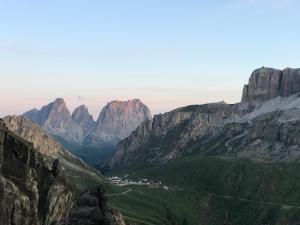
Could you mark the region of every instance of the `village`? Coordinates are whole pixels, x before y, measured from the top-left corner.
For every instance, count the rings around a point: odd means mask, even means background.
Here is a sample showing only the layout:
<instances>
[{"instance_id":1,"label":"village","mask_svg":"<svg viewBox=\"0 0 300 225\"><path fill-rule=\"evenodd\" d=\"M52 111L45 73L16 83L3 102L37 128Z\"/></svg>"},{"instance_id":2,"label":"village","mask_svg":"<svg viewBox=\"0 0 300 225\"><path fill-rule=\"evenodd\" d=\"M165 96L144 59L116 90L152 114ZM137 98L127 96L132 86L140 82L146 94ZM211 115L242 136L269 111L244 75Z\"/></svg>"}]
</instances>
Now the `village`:
<instances>
[{"instance_id":1,"label":"village","mask_svg":"<svg viewBox=\"0 0 300 225\"><path fill-rule=\"evenodd\" d=\"M163 185L161 181L157 182L151 181L153 180L144 179L140 179L136 181L133 181L129 179L129 175L125 175L124 178L118 177L119 176L109 177L107 178L110 183L113 184L120 186L137 185L141 185L150 187L155 188L162 188L166 190L170 189L170 187Z\"/></svg>"}]
</instances>

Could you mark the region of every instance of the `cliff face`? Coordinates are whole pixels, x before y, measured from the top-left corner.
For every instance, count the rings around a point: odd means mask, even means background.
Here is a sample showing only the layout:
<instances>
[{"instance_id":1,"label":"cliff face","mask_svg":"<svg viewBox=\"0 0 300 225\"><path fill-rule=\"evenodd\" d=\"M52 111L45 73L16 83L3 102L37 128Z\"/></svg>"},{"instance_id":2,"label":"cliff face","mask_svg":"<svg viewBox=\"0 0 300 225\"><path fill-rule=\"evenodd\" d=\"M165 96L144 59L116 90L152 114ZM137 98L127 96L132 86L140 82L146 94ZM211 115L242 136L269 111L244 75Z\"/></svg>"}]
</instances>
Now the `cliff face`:
<instances>
[{"instance_id":1,"label":"cliff face","mask_svg":"<svg viewBox=\"0 0 300 225\"><path fill-rule=\"evenodd\" d=\"M127 138L119 143L113 156L109 163L109 168L119 165L124 165L131 164L134 162L145 162L154 164L161 163L177 158L192 151L191 144L198 140L204 140L215 134L225 121L235 116L234 106L223 103L216 103L198 106L190 106L178 109L167 113L154 116L153 120L146 122L141 125Z\"/></svg>"},{"instance_id":2,"label":"cliff face","mask_svg":"<svg viewBox=\"0 0 300 225\"><path fill-rule=\"evenodd\" d=\"M77 107L72 114L72 120L79 124L83 131L84 135L95 126L95 123L93 119L92 115L89 114L88 110L85 105L80 105L82 106Z\"/></svg>"},{"instance_id":3,"label":"cliff face","mask_svg":"<svg viewBox=\"0 0 300 225\"><path fill-rule=\"evenodd\" d=\"M107 200L104 194L104 191L102 187L91 189L83 191L77 199L70 213L66 222L66 225L97 225L101 224L114 225L126 225L120 213L114 210L110 209L107 205Z\"/></svg>"},{"instance_id":4,"label":"cliff face","mask_svg":"<svg viewBox=\"0 0 300 225\"><path fill-rule=\"evenodd\" d=\"M242 101L249 102L251 103L256 101L265 101L274 98L278 96L289 96L296 93L300 91L300 69L294 69L288 68L283 70L283 71L275 69L269 68L261 68L254 71L250 77L248 85L245 85L243 90Z\"/></svg>"},{"instance_id":5,"label":"cliff face","mask_svg":"<svg viewBox=\"0 0 300 225\"><path fill-rule=\"evenodd\" d=\"M43 224L47 225L58 224L61 219L66 217L73 204L74 193L74 187L66 182L63 178L59 177L55 161L43 156L38 152L34 150L31 144L19 138L5 128L3 123L0 128L0 217L0 222L4 225L38 225Z\"/></svg>"},{"instance_id":6,"label":"cliff face","mask_svg":"<svg viewBox=\"0 0 300 225\"><path fill-rule=\"evenodd\" d=\"M52 159L52 160L59 159L62 169L61 173L65 176L72 180L78 181L82 180L83 183L87 179L96 185L101 182L102 178L101 174L92 168L88 166L79 159L67 151L56 141L52 137L48 135L38 126L26 117L22 116L6 116L3 120L7 128L11 131L30 143L32 143L35 150L42 154L42 155ZM79 181L78 186L82 187Z\"/></svg>"},{"instance_id":7,"label":"cliff face","mask_svg":"<svg viewBox=\"0 0 300 225\"><path fill-rule=\"evenodd\" d=\"M0 118L0 225L68 225L75 224L96 225L95 221L110 225L124 225L121 215L107 207L103 191L99 191L94 194L96 190L104 190L100 188L88 190L87 193L92 193L87 195L80 193L80 190L68 179L66 179L65 174L61 173L63 169L60 164L60 159L56 159L42 154L34 148L32 144L22 139L14 134L5 127L4 123ZM94 209L99 214L93 214L93 221L80 212L85 209L90 209L91 203L98 203L93 205ZM68 222L72 219L72 223Z\"/></svg>"},{"instance_id":8,"label":"cliff face","mask_svg":"<svg viewBox=\"0 0 300 225\"><path fill-rule=\"evenodd\" d=\"M151 119L151 115L149 110L147 106L143 104L140 100L135 99L124 102L120 101L114 101L107 104L102 110L97 121L97 124L90 137L90 141L93 143L101 142L108 143L112 143L114 146L119 141L129 136L132 131L133 131L143 122Z\"/></svg>"}]
</instances>

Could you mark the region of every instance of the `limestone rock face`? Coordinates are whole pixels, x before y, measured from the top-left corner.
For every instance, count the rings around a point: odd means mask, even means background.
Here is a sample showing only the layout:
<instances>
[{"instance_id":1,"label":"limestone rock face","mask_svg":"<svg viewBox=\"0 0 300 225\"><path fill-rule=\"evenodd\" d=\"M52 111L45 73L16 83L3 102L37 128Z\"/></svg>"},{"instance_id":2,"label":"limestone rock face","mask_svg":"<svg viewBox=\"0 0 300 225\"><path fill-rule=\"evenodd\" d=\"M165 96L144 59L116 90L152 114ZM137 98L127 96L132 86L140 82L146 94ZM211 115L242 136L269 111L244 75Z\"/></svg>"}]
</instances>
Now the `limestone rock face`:
<instances>
[{"instance_id":1,"label":"limestone rock face","mask_svg":"<svg viewBox=\"0 0 300 225\"><path fill-rule=\"evenodd\" d=\"M69 111L66 106L66 104L63 99L59 98L53 102L41 108L41 110L33 109L23 114L34 122L41 126L48 134L59 136L64 139L69 141L72 143L81 143L83 138L83 132L79 124L75 123L72 119Z\"/></svg>"},{"instance_id":2,"label":"limestone rock face","mask_svg":"<svg viewBox=\"0 0 300 225\"><path fill-rule=\"evenodd\" d=\"M143 104L139 99L133 99L135 100L124 101L113 101L107 104L102 110L98 118L97 123L94 129L91 134L88 138L87 142L97 145L97 143L104 143L116 145L118 141L119 141L129 136L132 131L133 131L143 122L151 119L151 115L149 110L147 106Z\"/></svg>"},{"instance_id":3,"label":"limestone rock face","mask_svg":"<svg viewBox=\"0 0 300 225\"><path fill-rule=\"evenodd\" d=\"M280 91L282 96L289 96L296 93L300 91L300 69L294 69L288 68L284 70L283 69L283 74L281 87L281 91Z\"/></svg>"},{"instance_id":4,"label":"limestone rock face","mask_svg":"<svg viewBox=\"0 0 300 225\"><path fill-rule=\"evenodd\" d=\"M251 76L249 80L249 84L244 86L242 101L249 101L247 102L256 101L263 101L276 97L280 95L280 91L282 80L282 78L283 74L281 70L278 70L270 68L262 68L254 71Z\"/></svg>"},{"instance_id":5,"label":"limestone rock face","mask_svg":"<svg viewBox=\"0 0 300 225\"><path fill-rule=\"evenodd\" d=\"M84 135L92 129L95 125L95 123L93 119L92 115L90 115L86 106L84 105L80 105L80 106L76 108L72 114L72 120L78 123L81 127L83 131Z\"/></svg>"},{"instance_id":6,"label":"limestone rock face","mask_svg":"<svg viewBox=\"0 0 300 225\"><path fill-rule=\"evenodd\" d=\"M294 94L300 91L300 69L295 69L287 68L282 71L277 69L267 68L263 67L254 71L250 77L248 85L244 86L242 98L242 102L248 102L252 103L265 101L274 98L278 96L289 96Z\"/></svg>"}]
</instances>

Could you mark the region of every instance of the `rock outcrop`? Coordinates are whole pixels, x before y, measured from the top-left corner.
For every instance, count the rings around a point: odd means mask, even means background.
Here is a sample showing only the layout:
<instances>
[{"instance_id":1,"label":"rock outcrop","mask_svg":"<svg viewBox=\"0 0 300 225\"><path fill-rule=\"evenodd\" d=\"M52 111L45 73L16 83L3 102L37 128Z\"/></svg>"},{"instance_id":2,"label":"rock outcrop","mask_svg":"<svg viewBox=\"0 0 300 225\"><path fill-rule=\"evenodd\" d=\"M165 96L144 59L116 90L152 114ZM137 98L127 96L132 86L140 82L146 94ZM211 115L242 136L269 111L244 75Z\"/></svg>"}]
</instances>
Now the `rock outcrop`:
<instances>
[{"instance_id":1,"label":"rock outcrop","mask_svg":"<svg viewBox=\"0 0 300 225\"><path fill-rule=\"evenodd\" d=\"M283 71L275 69L263 67L254 71L251 76L248 84L244 86L242 98L242 101L252 103L265 101L274 98L278 96L289 96L294 94L300 91L300 69L294 69L288 68L283 70Z\"/></svg>"},{"instance_id":2,"label":"rock outcrop","mask_svg":"<svg viewBox=\"0 0 300 225\"><path fill-rule=\"evenodd\" d=\"M75 193L75 187L67 183L64 178L55 173L55 163L50 158L44 157L37 151L34 150L33 145L19 138L11 132L2 124L0 128L0 221L2 225L58 225L60 221L67 216L73 204Z\"/></svg>"},{"instance_id":3,"label":"rock outcrop","mask_svg":"<svg viewBox=\"0 0 300 225\"><path fill-rule=\"evenodd\" d=\"M87 180L95 185L99 184L102 180L102 175L94 169L88 166L84 163L78 158L73 155L63 148L61 144L56 141L50 136L45 133L40 127L24 116L6 116L3 120L7 128L12 132L16 134L25 140L33 144L34 149L43 155L54 160L59 159L61 168L61 172L64 176L76 181L78 186L82 187L81 182L77 182L82 180L82 183Z\"/></svg>"},{"instance_id":4,"label":"rock outcrop","mask_svg":"<svg viewBox=\"0 0 300 225\"><path fill-rule=\"evenodd\" d=\"M99 188L85 191L89 195L82 195L74 183L63 175L59 166L60 160L42 154L34 148L33 144L24 140L13 133L6 128L4 123L0 118L0 225L69 225L78 224L93 225L100 221L108 225L123 225L124 222L121 215L113 210L109 209L106 203L103 191L96 191L104 189ZM86 209L90 209L91 206L95 207L93 211L98 213L93 215L93 221L85 215L81 213ZM69 222L72 217L72 223Z\"/></svg>"},{"instance_id":5,"label":"rock outcrop","mask_svg":"<svg viewBox=\"0 0 300 225\"><path fill-rule=\"evenodd\" d=\"M104 190L101 186L97 188L91 189L83 191L78 198L74 206L71 211L67 221L65 225L97 225L101 224L122 225L126 225L121 215L116 210L110 209L107 205L107 200L104 194Z\"/></svg>"}]
</instances>

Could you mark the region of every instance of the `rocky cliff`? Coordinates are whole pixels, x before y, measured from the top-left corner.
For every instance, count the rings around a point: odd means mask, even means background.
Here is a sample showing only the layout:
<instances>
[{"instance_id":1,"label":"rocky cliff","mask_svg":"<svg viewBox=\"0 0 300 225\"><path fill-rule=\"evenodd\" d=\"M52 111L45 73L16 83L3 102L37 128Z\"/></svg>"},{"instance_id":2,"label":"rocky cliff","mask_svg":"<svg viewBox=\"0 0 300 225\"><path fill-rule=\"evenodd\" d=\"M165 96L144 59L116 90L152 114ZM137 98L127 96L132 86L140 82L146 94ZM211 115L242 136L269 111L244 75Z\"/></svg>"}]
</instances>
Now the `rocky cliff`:
<instances>
[{"instance_id":1,"label":"rocky cliff","mask_svg":"<svg viewBox=\"0 0 300 225\"><path fill-rule=\"evenodd\" d=\"M136 99L124 102L122 101L113 101L107 104L102 110L98 118L97 123L92 133L88 138L92 143L104 143L116 145L119 141L129 136L132 131L133 131L143 122L151 119L150 111L147 106L143 104L140 100Z\"/></svg>"},{"instance_id":2,"label":"rocky cliff","mask_svg":"<svg viewBox=\"0 0 300 225\"><path fill-rule=\"evenodd\" d=\"M49 158L53 160L60 159L61 171L64 175L70 179L75 181L78 186L83 187L86 185L82 185L87 181L95 185L99 184L102 180L102 175L98 172L84 163L78 158L73 155L63 148L61 144L56 141L50 136L45 133L40 127L27 118L23 116L6 116L3 120L7 128L11 131L32 144L36 151Z\"/></svg>"},{"instance_id":3,"label":"rocky cliff","mask_svg":"<svg viewBox=\"0 0 300 225\"><path fill-rule=\"evenodd\" d=\"M72 116L73 121L74 121L78 124L79 124L83 131L84 135L92 129L95 125L95 123L93 119L92 115L90 115L86 106L84 105L80 105L80 106L76 108L73 112L71 118Z\"/></svg>"},{"instance_id":4,"label":"rocky cliff","mask_svg":"<svg viewBox=\"0 0 300 225\"><path fill-rule=\"evenodd\" d=\"M251 76L248 84L244 86L242 98L242 101L250 102L251 103L259 101L265 101L274 98L278 96L289 96L296 93L300 91L300 69L295 69L287 68L283 70L284 71L271 68L267 68L263 67L254 71Z\"/></svg>"},{"instance_id":5,"label":"rocky cliff","mask_svg":"<svg viewBox=\"0 0 300 225\"><path fill-rule=\"evenodd\" d=\"M43 157L39 152L34 150L33 145L19 138L7 129L2 122L0 129L0 222L4 225L26 225L57 224L68 215L68 213L72 206L75 195L75 188L70 184L68 184L64 178L59 176L56 162L47 157Z\"/></svg>"},{"instance_id":6,"label":"rocky cliff","mask_svg":"<svg viewBox=\"0 0 300 225\"><path fill-rule=\"evenodd\" d=\"M123 225L124 223L120 214L108 208L102 191L92 191L98 189L92 189L86 192L91 194L81 194L78 188L61 173L60 160L42 154L34 148L33 144L30 143L17 136L6 128L4 122L0 119L0 225L69 225L74 224L97 225L100 220L102 224ZM85 209L90 209L90 202L98 202L93 207L98 214L93 215L94 221L79 212ZM68 222L72 219L72 223Z\"/></svg>"}]
</instances>

